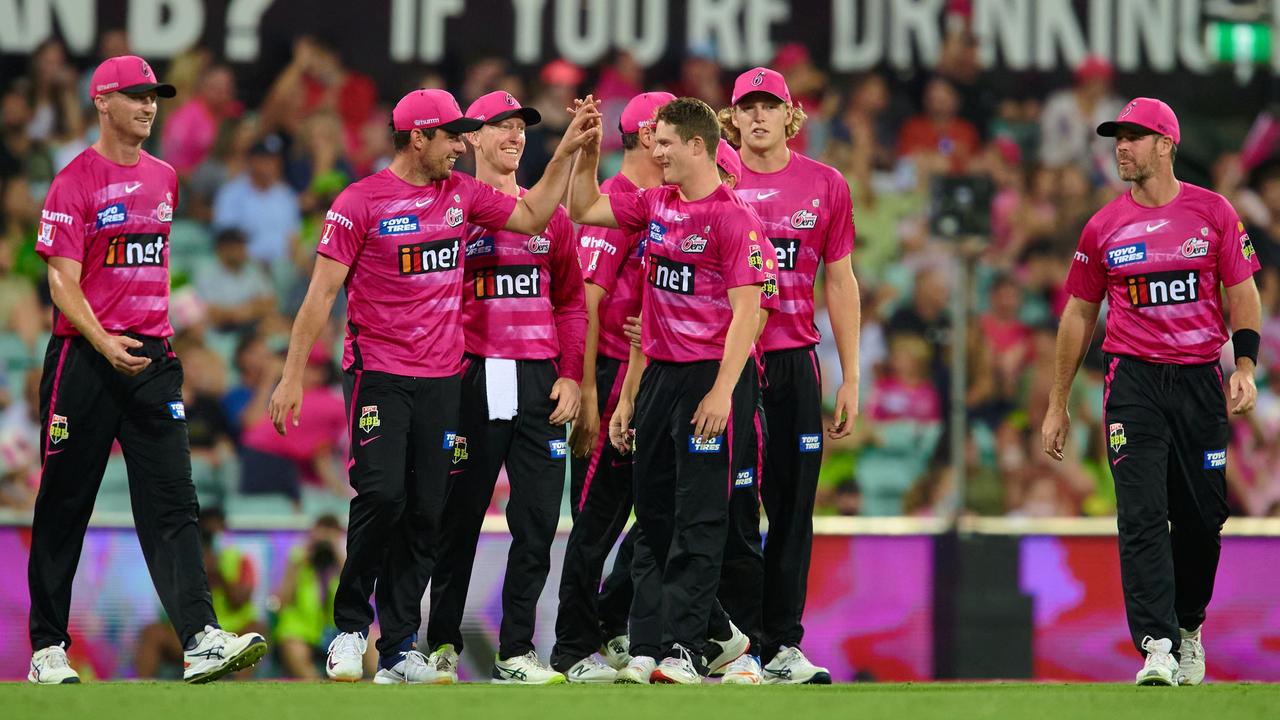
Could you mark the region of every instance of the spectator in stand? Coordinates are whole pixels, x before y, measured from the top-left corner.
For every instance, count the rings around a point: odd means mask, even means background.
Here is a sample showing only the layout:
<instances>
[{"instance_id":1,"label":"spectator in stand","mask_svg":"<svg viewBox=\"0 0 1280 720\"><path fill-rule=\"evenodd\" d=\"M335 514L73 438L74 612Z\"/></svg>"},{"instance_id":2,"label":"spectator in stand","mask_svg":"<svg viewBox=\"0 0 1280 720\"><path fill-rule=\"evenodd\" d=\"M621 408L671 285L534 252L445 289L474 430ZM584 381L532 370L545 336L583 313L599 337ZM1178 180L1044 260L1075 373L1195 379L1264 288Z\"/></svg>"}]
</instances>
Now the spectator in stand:
<instances>
[{"instance_id":1,"label":"spectator in stand","mask_svg":"<svg viewBox=\"0 0 1280 720\"><path fill-rule=\"evenodd\" d=\"M824 98L829 80L813 63L807 47L800 43L789 43L782 46L775 54L770 67L783 75L795 105L804 108L809 120L803 124L799 133L787 143L790 148L801 153L816 157L822 153L830 136L829 125L821 119L831 115L834 108L824 108Z\"/></svg>"},{"instance_id":2,"label":"spectator in stand","mask_svg":"<svg viewBox=\"0 0 1280 720\"><path fill-rule=\"evenodd\" d=\"M978 130L969 122L959 117L960 97L951 82L941 77L934 77L926 84L923 96L923 112L909 119L901 129L898 139L898 154L904 157L921 156L928 160L938 158L941 165L951 172L961 174L967 171L969 163L980 147Z\"/></svg>"},{"instance_id":3,"label":"spectator in stand","mask_svg":"<svg viewBox=\"0 0 1280 720\"><path fill-rule=\"evenodd\" d=\"M317 112L303 123L286 166L286 178L291 187L299 194L301 209L305 213L318 209L322 211L327 209L327 205L316 202L317 196L334 196L355 178L355 173L347 158L343 143L343 130L338 115L326 112ZM381 132L386 133L385 124Z\"/></svg>"},{"instance_id":4,"label":"spectator in stand","mask_svg":"<svg viewBox=\"0 0 1280 720\"><path fill-rule=\"evenodd\" d=\"M345 149L349 155L359 147L362 127L373 114L377 104L377 89L370 77L347 69L336 46L326 40L310 36L302 36L294 42L292 61L275 81L264 102L262 112L266 129L278 128L291 137L297 135L302 122L315 112L324 111L336 113L342 122Z\"/></svg>"},{"instance_id":5,"label":"spectator in stand","mask_svg":"<svg viewBox=\"0 0 1280 720\"><path fill-rule=\"evenodd\" d=\"M14 274L14 261L13 242L0 237L0 331L15 334L33 354L39 350L36 345L43 328L42 315L34 284L28 277Z\"/></svg>"},{"instance_id":6,"label":"spectator in stand","mask_svg":"<svg viewBox=\"0 0 1280 720\"><path fill-rule=\"evenodd\" d=\"M210 156L186 179L182 194L182 215L206 224L211 223L213 216L213 204L217 193L228 181L244 172L248 165L248 153L258 140L258 119L250 115L237 121L229 121L220 128L219 137Z\"/></svg>"},{"instance_id":7,"label":"spectator in stand","mask_svg":"<svg viewBox=\"0 0 1280 720\"><path fill-rule=\"evenodd\" d=\"M1072 164L1083 170L1094 186L1120 182L1114 167L1114 143L1096 134L1095 129L1100 123L1113 120L1122 109L1123 101L1112 89L1114 70L1106 59L1092 55L1086 57L1076 69L1074 86L1050 94L1041 117L1040 160L1045 166L1056 168Z\"/></svg>"},{"instance_id":8,"label":"spectator in stand","mask_svg":"<svg viewBox=\"0 0 1280 720\"><path fill-rule=\"evenodd\" d=\"M923 337L928 346L928 374L938 391L944 410L950 406L950 343L951 333L949 307L951 288L947 271L941 267L926 266L916 273L914 284L911 295L911 304L900 308L892 314L887 324L887 329L891 343L893 335L903 333Z\"/></svg>"},{"instance_id":9,"label":"spectator in stand","mask_svg":"<svg viewBox=\"0 0 1280 720\"><path fill-rule=\"evenodd\" d=\"M941 433L942 421L940 397L929 377L929 343L920 335L902 333L890 338L887 366L874 382L863 413L859 418L858 442L863 447L857 463L856 475L861 497L861 512L865 515L899 515L903 513L903 498L915 482L924 474Z\"/></svg>"},{"instance_id":10,"label":"spectator in stand","mask_svg":"<svg viewBox=\"0 0 1280 720\"><path fill-rule=\"evenodd\" d=\"M556 59L544 65L539 74L539 79L542 89L530 104L541 114L542 122L526 129L526 145L517 174L517 182L524 187L531 187L540 178L556 147L573 118L566 108L572 107L574 99L579 96L578 89L585 79L585 73L577 66L563 59ZM605 134L609 134L607 126Z\"/></svg>"},{"instance_id":11,"label":"spectator in stand","mask_svg":"<svg viewBox=\"0 0 1280 720\"><path fill-rule=\"evenodd\" d=\"M499 57L490 56L482 58L469 64L466 69L462 83L461 91L456 98L465 106L479 97L495 90L504 89L500 86L508 72L507 61ZM419 84L418 87L432 87L443 88L447 86L444 82L426 84ZM384 121L383 129L385 132L386 126Z\"/></svg>"},{"instance_id":12,"label":"spectator in stand","mask_svg":"<svg viewBox=\"0 0 1280 720\"><path fill-rule=\"evenodd\" d=\"M0 414L0 506L28 510L33 507L38 486L41 459L39 441L43 424L39 416L39 386L42 372L39 367L21 374L21 388L11 387L7 394L12 398Z\"/></svg>"},{"instance_id":13,"label":"spectator in stand","mask_svg":"<svg viewBox=\"0 0 1280 720\"><path fill-rule=\"evenodd\" d=\"M304 543L294 547L290 552L287 566L277 595L280 608L276 627L275 638L286 677L308 680L321 680L320 663L324 662L328 643L338 634L333 622L333 605L340 572L345 559L345 536L338 519L332 515L324 515L316 519ZM369 663L375 662L376 651L369 651Z\"/></svg>"},{"instance_id":14,"label":"spectator in stand","mask_svg":"<svg viewBox=\"0 0 1280 720\"><path fill-rule=\"evenodd\" d=\"M619 126L624 108L632 98L644 92L644 69L627 50L616 50L611 61L603 67L593 92L602 115L602 125L606 130L601 146L602 154L609 155L623 151L621 133L611 131ZM610 175L615 174L608 168L602 168L601 175ZM619 157L614 164L621 164Z\"/></svg>"},{"instance_id":15,"label":"spectator in stand","mask_svg":"<svg viewBox=\"0 0 1280 720\"><path fill-rule=\"evenodd\" d=\"M252 259L270 264L282 260L289 261L300 227L300 210L297 196L283 179L285 146L284 140L279 135L268 135L256 143L249 151L246 171L223 185L214 197L213 224L216 230L233 228L241 230L248 238L248 253Z\"/></svg>"},{"instance_id":16,"label":"spectator in stand","mask_svg":"<svg viewBox=\"0 0 1280 720\"><path fill-rule=\"evenodd\" d=\"M266 383L272 383L282 367L279 358L271 353L264 335L256 332L248 332L241 337L234 352L233 361L239 380L238 384L226 392L221 401L223 413L227 420L233 440L239 445L242 431L246 424L252 424L256 417L264 412L264 408L252 406L252 401L260 386Z\"/></svg>"},{"instance_id":17,"label":"spectator in stand","mask_svg":"<svg viewBox=\"0 0 1280 720\"><path fill-rule=\"evenodd\" d=\"M166 120L162 134L162 157L173 166L181 178L185 179L210 157L219 135L221 125L239 115L243 108L236 98L235 76L227 65L215 64L205 68L199 80L196 95L183 104Z\"/></svg>"},{"instance_id":18,"label":"spectator in stand","mask_svg":"<svg viewBox=\"0 0 1280 720\"><path fill-rule=\"evenodd\" d=\"M890 170L896 161L894 150L896 139L895 124L890 110L892 99L888 84L883 75L871 72L856 81L843 111L831 125L831 142L833 146L848 144L855 155L864 157L869 170ZM863 207L855 201L855 209Z\"/></svg>"},{"instance_id":19,"label":"spectator in stand","mask_svg":"<svg viewBox=\"0 0 1280 720\"><path fill-rule=\"evenodd\" d=\"M238 333L250 330L273 313L275 306L274 291L269 278L260 266L250 261L245 233L237 228L228 228L219 232L215 239L215 262L205 264L197 270L194 282L197 294L206 305L209 323L217 330Z\"/></svg>"},{"instance_id":20,"label":"spectator in stand","mask_svg":"<svg viewBox=\"0 0 1280 720\"><path fill-rule=\"evenodd\" d=\"M234 460L234 451L230 427L220 403L226 389L226 368L221 358L188 331L174 338L174 350L183 362L184 372L182 397L193 464L203 463L215 472L225 463Z\"/></svg>"},{"instance_id":21,"label":"spectator in stand","mask_svg":"<svg viewBox=\"0 0 1280 720\"><path fill-rule=\"evenodd\" d=\"M50 39L40 44L31 56L31 73L25 87L33 113L26 129L29 139L57 144L82 135L83 123L80 98L77 94L78 78L74 68L68 63L64 46L60 40Z\"/></svg>"},{"instance_id":22,"label":"spectator in stand","mask_svg":"<svg viewBox=\"0 0 1280 720\"><path fill-rule=\"evenodd\" d=\"M678 97L686 96L700 98L713 108L722 108L729 105L729 98L723 78L722 69L717 59L715 47L709 42L704 42L688 48L681 66L679 79L670 87L670 92Z\"/></svg>"},{"instance_id":23,"label":"spectator in stand","mask_svg":"<svg viewBox=\"0 0 1280 720\"><path fill-rule=\"evenodd\" d=\"M304 485L317 488L340 497L349 497L351 493L345 474L338 472L349 442L347 431L347 412L341 391L336 389L336 371L329 353L331 343L319 342L313 346L303 378L303 411L296 426L291 426L287 435L280 435L275 430L268 415L257 410L265 407L280 375L275 372L263 375L256 395L250 402L249 418L241 437L241 454L242 466L241 491L247 494L282 494L299 503Z\"/></svg>"},{"instance_id":24,"label":"spectator in stand","mask_svg":"<svg viewBox=\"0 0 1280 720\"><path fill-rule=\"evenodd\" d=\"M97 54L92 63L87 66L80 75L77 87L77 96L86 108L92 106L90 87L92 76L97 65L108 58L136 54L129 45L127 31L119 28L102 30L98 40ZM165 79L169 79L168 72Z\"/></svg>"}]
</instances>

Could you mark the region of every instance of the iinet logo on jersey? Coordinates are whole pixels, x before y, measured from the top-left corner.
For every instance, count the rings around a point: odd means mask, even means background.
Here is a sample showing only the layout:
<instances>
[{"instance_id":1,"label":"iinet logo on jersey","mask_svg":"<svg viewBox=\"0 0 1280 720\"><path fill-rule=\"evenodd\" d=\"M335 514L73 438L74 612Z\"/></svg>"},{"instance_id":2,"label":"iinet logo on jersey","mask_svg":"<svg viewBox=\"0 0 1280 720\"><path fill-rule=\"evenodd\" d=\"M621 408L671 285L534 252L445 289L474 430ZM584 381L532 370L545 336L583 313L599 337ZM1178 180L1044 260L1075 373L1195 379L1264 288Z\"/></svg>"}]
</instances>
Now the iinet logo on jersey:
<instances>
[{"instance_id":1,"label":"iinet logo on jersey","mask_svg":"<svg viewBox=\"0 0 1280 720\"><path fill-rule=\"evenodd\" d=\"M1198 285L1199 275L1196 270L1140 274L1127 278L1130 303L1134 307L1150 307L1191 303L1199 300Z\"/></svg>"},{"instance_id":2,"label":"iinet logo on jersey","mask_svg":"<svg viewBox=\"0 0 1280 720\"><path fill-rule=\"evenodd\" d=\"M452 270L459 266L458 239L447 239L399 246L399 275L405 276Z\"/></svg>"},{"instance_id":3,"label":"iinet logo on jersey","mask_svg":"<svg viewBox=\"0 0 1280 720\"><path fill-rule=\"evenodd\" d=\"M480 300L528 297L540 297L540 267L531 265L510 265L485 269L477 271L474 282L474 298Z\"/></svg>"},{"instance_id":4,"label":"iinet logo on jersey","mask_svg":"<svg viewBox=\"0 0 1280 720\"><path fill-rule=\"evenodd\" d=\"M164 248L166 239L164 235L145 233L143 234L127 234L111 237L108 241L104 265L108 267L130 267L165 266Z\"/></svg>"},{"instance_id":5,"label":"iinet logo on jersey","mask_svg":"<svg viewBox=\"0 0 1280 720\"><path fill-rule=\"evenodd\" d=\"M679 294L688 295L693 295L695 291L695 274L693 265L674 261L664 257L655 255L648 266L648 279L651 285L660 289Z\"/></svg>"}]
</instances>

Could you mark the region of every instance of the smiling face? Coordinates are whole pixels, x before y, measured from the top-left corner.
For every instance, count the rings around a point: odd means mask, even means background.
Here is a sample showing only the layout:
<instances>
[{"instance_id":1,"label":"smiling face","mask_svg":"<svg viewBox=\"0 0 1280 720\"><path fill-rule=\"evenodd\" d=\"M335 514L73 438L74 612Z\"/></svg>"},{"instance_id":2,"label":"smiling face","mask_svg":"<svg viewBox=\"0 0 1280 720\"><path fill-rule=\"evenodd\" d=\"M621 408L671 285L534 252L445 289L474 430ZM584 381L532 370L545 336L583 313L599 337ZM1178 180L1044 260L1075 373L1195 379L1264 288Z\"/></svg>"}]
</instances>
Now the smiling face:
<instances>
[{"instance_id":1,"label":"smiling face","mask_svg":"<svg viewBox=\"0 0 1280 720\"><path fill-rule=\"evenodd\" d=\"M654 133L653 158L662 170L664 183L679 185L691 175L691 168L694 161L692 144L702 145L700 139L696 137L687 142L682 140L674 125L658 120Z\"/></svg>"},{"instance_id":2,"label":"smiling face","mask_svg":"<svg viewBox=\"0 0 1280 720\"><path fill-rule=\"evenodd\" d=\"M475 148L478 163L483 163L502 174L513 174L518 169L526 141L525 133L526 123L521 117L509 117L499 122L487 124L477 131L468 135L468 139Z\"/></svg>"},{"instance_id":3,"label":"smiling face","mask_svg":"<svg viewBox=\"0 0 1280 720\"><path fill-rule=\"evenodd\" d=\"M420 149L415 142L420 169L431 182L447 179L450 175L457 160L467 150L461 134L438 129L433 138L428 138L416 129L413 133L421 136L422 143Z\"/></svg>"},{"instance_id":4,"label":"smiling face","mask_svg":"<svg viewBox=\"0 0 1280 720\"><path fill-rule=\"evenodd\" d=\"M786 128L791 123L793 110L780 99L768 93L754 92L743 97L732 109L732 123L739 131L743 145L757 152L764 152L786 143Z\"/></svg>"},{"instance_id":5,"label":"smiling face","mask_svg":"<svg viewBox=\"0 0 1280 720\"><path fill-rule=\"evenodd\" d=\"M108 128L124 140L132 140L139 143L149 137L158 111L157 93L153 90L144 93L130 94L119 92L114 92L98 96L94 101L104 130Z\"/></svg>"}]
</instances>

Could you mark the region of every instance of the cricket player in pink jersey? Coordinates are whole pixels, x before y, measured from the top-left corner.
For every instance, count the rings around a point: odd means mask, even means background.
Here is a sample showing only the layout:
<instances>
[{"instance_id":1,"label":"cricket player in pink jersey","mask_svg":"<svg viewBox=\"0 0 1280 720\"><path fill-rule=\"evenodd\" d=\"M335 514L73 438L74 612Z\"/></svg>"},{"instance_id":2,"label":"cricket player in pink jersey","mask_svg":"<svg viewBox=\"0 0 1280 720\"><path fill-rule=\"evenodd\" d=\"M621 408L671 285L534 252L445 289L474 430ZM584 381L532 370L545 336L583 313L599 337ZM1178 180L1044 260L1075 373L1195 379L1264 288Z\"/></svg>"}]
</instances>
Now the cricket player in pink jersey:
<instances>
[{"instance_id":1,"label":"cricket player in pink jersey","mask_svg":"<svg viewBox=\"0 0 1280 720\"><path fill-rule=\"evenodd\" d=\"M433 668L455 678L457 655L463 648L462 618L479 536L500 470L505 465L510 485L506 516L512 539L503 582L500 642L490 679L497 684L561 684L566 678L540 662L533 643L537 603L550 569L550 554L559 518L568 453L565 424L577 415L587 319L573 226L563 208L557 207L546 230L533 235L467 224L464 237L463 321L466 345L457 443L465 443L466 452L454 456L431 584L430 615L426 630ZM527 191L517 185L516 174L525 146L525 128L542 120L536 109L523 107L510 93L498 91L479 97L465 113L485 124L466 136L476 153L476 179L508 196L519 197Z\"/></svg>"},{"instance_id":2,"label":"cricket player in pink jersey","mask_svg":"<svg viewBox=\"0 0 1280 720\"><path fill-rule=\"evenodd\" d=\"M1219 286L1226 286L1236 367L1229 380L1231 413L1250 413L1256 401L1254 374L1260 342L1261 306L1253 275L1260 267L1254 249L1234 209L1223 196L1175 178L1172 165L1181 139L1178 120L1168 105L1153 98L1136 98L1113 121L1098 126L1098 134L1114 138L1118 173L1132 188L1099 210L1084 227L1067 282L1069 297L1058 331L1054 382L1042 430L1045 453L1061 461L1069 427L1067 400L1073 378L1090 344L1103 298L1108 300L1105 341L1104 424L1116 494L1122 584L1131 639L1146 659L1135 680L1140 685L1199 685L1206 673L1201 631L1219 563L1221 528L1228 515L1225 475L1229 429L1219 354L1228 338Z\"/></svg>"},{"instance_id":3,"label":"cricket player in pink jersey","mask_svg":"<svg viewBox=\"0 0 1280 720\"><path fill-rule=\"evenodd\" d=\"M40 486L34 510L28 579L31 602L29 631L33 651L28 678L34 684L79 683L64 650L73 642L68 630L72 585L86 530L113 442L119 441L127 464L133 513L138 539L163 607L184 647L184 681L201 684L255 664L267 651L265 640L255 632L239 636L220 630L212 605L197 522L198 501L192 480L180 361L170 347L168 239L179 187L173 167L141 150L157 116L157 97L174 98L174 86L160 83L143 58L122 55L104 61L93 73L89 94L98 115L100 137L55 177L42 210L36 251L48 264L48 280L55 308L53 334L48 346L40 389L40 413L45 422Z\"/></svg>"},{"instance_id":4,"label":"cricket player in pink jersey","mask_svg":"<svg viewBox=\"0 0 1280 720\"><path fill-rule=\"evenodd\" d=\"M637 520L661 578L659 650L663 661L650 674L654 682L690 684L701 682L709 618L713 609L728 528L728 499L738 458L732 457L735 433L750 432L756 374L746 365L762 320L762 294L772 262L761 257L763 230L754 214L720 182L714 159L720 135L714 112L700 100L682 97L663 106L656 115L655 154L668 186L602 196L595 178L599 145L587 144L575 169L570 215L583 224L645 231L645 284L643 298L643 355L635 349L610 426L611 441L621 450L629 448L628 429L635 418L635 504Z\"/></svg>"},{"instance_id":5,"label":"cricket player in pink jersey","mask_svg":"<svg viewBox=\"0 0 1280 720\"><path fill-rule=\"evenodd\" d=\"M567 543L560 583L555 645L550 664L574 683L612 683L629 662L627 631L633 591L630 572L636 531L629 532L619 548L611 574L601 583L603 565L630 516L632 507L632 464L630 456L619 453L608 441L608 426L628 368L630 344L622 329L627 317L640 315L643 269L644 233L583 225L579 232L579 256L584 278L588 318L581 408L571 434L571 508L575 521ZM662 184L662 170L653 157L654 117L658 108L676 98L668 92L646 92L633 97L624 108L618 125L625 156L619 173L601 184L601 192L630 192Z\"/></svg>"},{"instance_id":6,"label":"cricket player in pink jersey","mask_svg":"<svg viewBox=\"0 0 1280 720\"><path fill-rule=\"evenodd\" d=\"M805 118L803 109L793 104L785 79L775 71L761 66L742 73L735 82L730 106L720 112L721 126L730 140L739 146L743 169L736 186L738 195L756 211L764 225L777 261L780 311L767 325L761 338L763 407L768 429L761 494L770 529L764 546L763 627L743 627L755 641L758 632L765 683L831 683L829 671L810 662L800 649L813 535L812 519L822 452L822 412L821 373L815 349L820 339L813 315L818 266L825 264L823 289L841 362L842 381L836 393L835 422L826 432L834 440L849 434L858 409L860 298L850 259L855 236L850 189L840 172L787 148L787 141L799 132ZM731 615L741 622L743 613L730 609Z\"/></svg>"},{"instance_id":7,"label":"cricket player in pink jersey","mask_svg":"<svg viewBox=\"0 0 1280 720\"><path fill-rule=\"evenodd\" d=\"M598 129L598 114L591 103L580 107L540 182L519 199L451 169L465 148L460 134L480 129L484 121L464 117L453 97L445 90L415 90L399 100L392 113L394 160L388 168L350 186L337 197L326 216L310 287L294 324L282 380L272 396L269 409L277 431L283 433L301 410L301 380L306 358L329 313L337 292L345 286L348 302L348 320L343 363L351 438L350 481L357 494L351 503L346 560L335 599L335 624L340 633L329 648L327 672L331 679L353 682L361 679L368 629L375 616L367 598L376 590L380 658L376 684L446 682L451 678L428 665L426 656L415 649L421 600L430 576L452 461L469 453L457 437L464 341L461 319L465 224L532 235L544 231L566 189L572 154Z\"/></svg>"}]
</instances>

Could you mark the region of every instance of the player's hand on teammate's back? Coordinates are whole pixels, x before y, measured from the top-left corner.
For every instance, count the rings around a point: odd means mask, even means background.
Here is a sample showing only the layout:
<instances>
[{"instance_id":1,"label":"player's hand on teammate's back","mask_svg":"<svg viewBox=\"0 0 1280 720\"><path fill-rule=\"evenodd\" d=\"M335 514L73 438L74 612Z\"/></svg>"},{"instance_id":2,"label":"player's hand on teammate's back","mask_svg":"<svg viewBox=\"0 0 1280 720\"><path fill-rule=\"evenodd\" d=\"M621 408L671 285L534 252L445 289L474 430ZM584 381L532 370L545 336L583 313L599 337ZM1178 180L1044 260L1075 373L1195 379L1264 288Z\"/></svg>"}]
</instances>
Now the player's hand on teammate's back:
<instances>
[{"instance_id":1,"label":"player's hand on teammate's back","mask_svg":"<svg viewBox=\"0 0 1280 720\"><path fill-rule=\"evenodd\" d=\"M828 435L831 440L840 439L848 436L851 432L858 413L859 390L856 382L847 382L841 384L836 393L835 400L835 421L832 426L828 428Z\"/></svg>"},{"instance_id":2,"label":"player's hand on teammate's back","mask_svg":"<svg viewBox=\"0 0 1280 720\"><path fill-rule=\"evenodd\" d=\"M730 392L724 392L714 389L703 398L696 410L691 422L694 427L694 436L704 441L718 436L726 430L733 400Z\"/></svg>"},{"instance_id":3,"label":"player's hand on teammate's back","mask_svg":"<svg viewBox=\"0 0 1280 720\"><path fill-rule=\"evenodd\" d=\"M549 420L553 425L563 425L576 417L579 411L580 397L580 389L577 382L570 379L561 377L556 380L549 397L558 403Z\"/></svg>"},{"instance_id":4,"label":"player's hand on teammate's back","mask_svg":"<svg viewBox=\"0 0 1280 720\"><path fill-rule=\"evenodd\" d=\"M109 361L115 370L126 375L133 376L137 375L150 365L152 359L132 354L129 350L142 347L143 343L136 339L121 335L108 335L97 350Z\"/></svg>"},{"instance_id":5,"label":"player's hand on teammate's back","mask_svg":"<svg viewBox=\"0 0 1280 720\"><path fill-rule=\"evenodd\" d=\"M574 421L569 441L571 450L574 456L580 458L588 457L594 449L595 442L599 432L600 420L596 397L588 393L582 393L577 417Z\"/></svg>"},{"instance_id":6,"label":"player's hand on teammate's back","mask_svg":"<svg viewBox=\"0 0 1280 720\"><path fill-rule=\"evenodd\" d=\"M622 330L631 344L636 347L641 347L641 318L637 316L628 316Z\"/></svg>"},{"instance_id":7,"label":"player's hand on teammate's back","mask_svg":"<svg viewBox=\"0 0 1280 720\"><path fill-rule=\"evenodd\" d=\"M624 456L632 450L632 441L635 433L630 429L634 409L632 401L624 397L619 400L609 423L609 435L611 444Z\"/></svg>"},{"instance_id":8,"label":"player's hand on teammate's back","mask_svg":"<svg viewBox=\"0 0 1280 720\"><path fill-rule=\"evenodd\" d=\"M1251 412L1255 407L1257 396L1257 391L1253 373L1237 369L1231 376L1229 382L1232 414L1242 415Z\"/></svg>"},{"instance_id":9,"label":"player's hand on teammate's back","mask_svg":"<svg viewBox=\"0 0 1280 720\"><path fill-rule=\"evenodd\" d=\"M286 382L282 380L272 394L268 404L268 409L273 425L280 435L286 435L286 426L291 421L293 426L297 427L300 421L303 398L302 388L300 382Z\"/></svg>"},{"instance_id":10,"label":"player's hand on teammate's back","mask_svg":"<svg viewBox=\"0 0 1280 720\"><path fill-rule=\"evenodd\" d=\"M1065 408L1057 409L1049 406L1042 427L1042 439L1044 452L1052 458L1059 461L1063 459L1063 451L1069 430L1070 422L1069 412Z\"/></svg>"}]
</instances>

